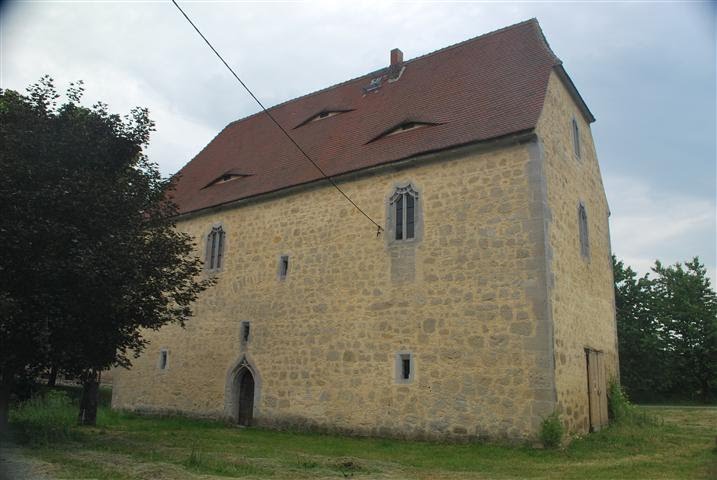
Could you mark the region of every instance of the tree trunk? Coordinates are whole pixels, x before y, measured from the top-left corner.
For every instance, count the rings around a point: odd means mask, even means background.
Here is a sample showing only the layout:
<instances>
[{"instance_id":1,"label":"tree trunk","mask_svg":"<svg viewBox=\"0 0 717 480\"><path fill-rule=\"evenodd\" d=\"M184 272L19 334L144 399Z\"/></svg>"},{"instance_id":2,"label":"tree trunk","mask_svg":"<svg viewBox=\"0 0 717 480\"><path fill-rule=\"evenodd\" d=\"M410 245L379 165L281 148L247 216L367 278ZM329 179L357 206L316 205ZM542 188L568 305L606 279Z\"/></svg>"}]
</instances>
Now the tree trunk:
<instances>
[{"instance_id":1,"label":"tree trunk","mask_svg":"<svg viewBox=\"0 0 717 480\"><path fill-rule=\"evenodd\" d=\"M51 368L49 375L47 384L49 387L53 387L56 385L56 381L58 373L57 366L53 365Z\"/></svg>"},{"instance_id":2,"label":"tree trunk","mask_svg":"<svg viewBox=\"0 0 717 480\"><path fill-rule=\"evenodd\" d=\"M96 421L99 398L99 379L96 372L92 371L85 379L83 382L83 389L80 404L80 409L78 419L78 423L81 425L96 425Z\"/></svg>"},{"instance_id":3,"label":"tree trunk","mask_svg":"<svg viewBox=\"0 0 717 480\"><path fill-rule=\"evenodd\" d=\"M6 384L4 381L0 381L0 435L7 432L9 424L9 416L10 394L10 385Z\"/></svg>"}]
</instances>

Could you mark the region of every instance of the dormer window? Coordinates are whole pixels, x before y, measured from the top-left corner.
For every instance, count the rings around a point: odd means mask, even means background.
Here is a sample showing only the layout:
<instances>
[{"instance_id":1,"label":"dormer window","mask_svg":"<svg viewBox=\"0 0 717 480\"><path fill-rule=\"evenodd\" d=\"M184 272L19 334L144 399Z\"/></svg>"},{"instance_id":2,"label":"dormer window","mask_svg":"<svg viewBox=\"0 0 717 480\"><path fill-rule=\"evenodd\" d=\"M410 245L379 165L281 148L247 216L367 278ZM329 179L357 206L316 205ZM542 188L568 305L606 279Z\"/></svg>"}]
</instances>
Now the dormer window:
<instances>
[{"instance_id":1,"label":"dormer window","mask_svg":"<svg viewBox=\"0 0 717 480\"><path fill-rule=\"evenodd\" d=\"M235 170L230 170L225 172L210 182L203 188L207 188L211 186L224 183L243 178L244 178L250 175L241 173Z\"/></svg>"},{"instance_id":2,"label":"dormer window","mask_svg":"<svg viewBox=\"0 0 717 480\"><path fill-rule=\"evenodd\" d=\"M226 174L221 177L220 178L216 183L223 183L229 181L233 179L241 178L241 176L237 175Z\"/></svg>"},{"instance_id":3,"label":"dormer window","mask_svg":"<svg viewBox=\"0 0 717 480\"><path fill-rule=\"evenodd\" d=\"M325 109L320 112L311 116L307 119L302 122L294 128L298 128L309 123L316 122L322 120L348 112L352 111L352 109Z\"/></svg>"},{"instance_id":4,"label":"dormer window","mask_svg":"<svg viewBox=\"0 0 717 480\"><path fill-rule=\"evenodd\" d=\"M431 125L431 124L416 122L408 122L399 126L384 135L387 136L394 135L419 128Z\"/></svg>"},{"instance_id":5,"label":"dormer window","mask_svg":"<svg viewBox=\"0 0 717 480\"><path fill-rule=\"evenodd\" d=\"M417 121L405 121L383 132L368 142L369 143L379 140L383 138L399 134L409 131L431 126L438 125L437 123Z\"/></svg>"},{"instance_id":6,"label":"dormer window","mask_svg":"<svg viewBox=\"0 0 717 480\"><path fill-rule=\"evenodd\" d=\"M315 117L312 121L315 121L337 115L342 112L328 112L324 111L326 112L322 112Z\"/></svg>"}]
</instances>

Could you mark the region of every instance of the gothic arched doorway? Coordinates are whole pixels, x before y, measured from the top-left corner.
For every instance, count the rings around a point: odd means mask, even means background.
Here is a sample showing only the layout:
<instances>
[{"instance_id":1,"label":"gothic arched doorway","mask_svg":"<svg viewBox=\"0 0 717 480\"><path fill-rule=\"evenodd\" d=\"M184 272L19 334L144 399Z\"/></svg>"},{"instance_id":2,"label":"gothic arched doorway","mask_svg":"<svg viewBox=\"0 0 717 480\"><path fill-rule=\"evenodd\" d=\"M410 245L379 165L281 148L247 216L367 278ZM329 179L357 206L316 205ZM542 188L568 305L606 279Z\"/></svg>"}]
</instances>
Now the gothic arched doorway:
<instances>
[{"instance_id":1,"label":"gothic arched doorway","mask_svg":"<svg viewBox=\"0 0 717 480\"><path fill-rule=\"evenodd\" d=\"M237 380L239 392L238 399L238 411L237 420L239 425L250 426L252 422L254 402L254 389L255 385L254 378L251 371L247 368L242 368L237 375Z\"/></svg>"}]
</instances>

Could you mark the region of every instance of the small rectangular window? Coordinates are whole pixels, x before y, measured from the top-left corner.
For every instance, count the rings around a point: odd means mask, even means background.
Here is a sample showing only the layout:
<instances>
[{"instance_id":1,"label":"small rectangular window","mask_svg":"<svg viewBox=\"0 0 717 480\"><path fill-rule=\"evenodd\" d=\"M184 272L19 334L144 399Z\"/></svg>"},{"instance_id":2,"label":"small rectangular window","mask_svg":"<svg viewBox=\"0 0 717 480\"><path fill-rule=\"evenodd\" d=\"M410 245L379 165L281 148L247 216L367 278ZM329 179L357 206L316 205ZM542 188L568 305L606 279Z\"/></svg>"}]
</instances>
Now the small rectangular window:
<instances>
[{"instance_id":1,"label":"small rectangular window","mask_svg":"<svg viewBox=\"0 0 717 480\"><path fill-rule=\"evenodd\" d=\"M396 379L397 383L409 383L413 380L414 376L414 365L413 358L411 353L398 353L396 357Z\"/></svg>"},{"instance_id":2,"label":"small rectangular window","mask_svg":"<svg viewBox=\"0 0 717 480\"><path fill-rule=\"evenodd\" d=\"M161 350L160 353L159 366L160 370L164 370L167 369L168 363L168 351L166 350Z\"/></svg>"},{"instance_id":3,"label":"small rectangular window","mask_svg":"<svg viewBox=\"0 0 717 480\"><path fill-rule=\"evenodd\" d=\"M406 380L410 379L410 369L411 371L410 364L410 358L402 358L402 377L405 381Z\"/></svg>"},{"instance_id":4,"label":"small rectangular window","mask_svg":"<svg viewBox=\"0 0 717 480\"><path fill-rule=\"evenodd\" d=\"M250 322L246 321L242 321L244 322L241 322L241 344L245 344L249 342L250 334Z\"/></svg>"},{"instance_id":5,"label":"small rectangular window","mask_svg":"<svg viewBox=\"0 0 717 480\"><path fill-rule=\"evenodd\" d=\"M288 274L289 263L289 259L288 255L283 255L280 257L279 268L279 279L282 280L286 278Z\"/></svg>"}]
</instances>

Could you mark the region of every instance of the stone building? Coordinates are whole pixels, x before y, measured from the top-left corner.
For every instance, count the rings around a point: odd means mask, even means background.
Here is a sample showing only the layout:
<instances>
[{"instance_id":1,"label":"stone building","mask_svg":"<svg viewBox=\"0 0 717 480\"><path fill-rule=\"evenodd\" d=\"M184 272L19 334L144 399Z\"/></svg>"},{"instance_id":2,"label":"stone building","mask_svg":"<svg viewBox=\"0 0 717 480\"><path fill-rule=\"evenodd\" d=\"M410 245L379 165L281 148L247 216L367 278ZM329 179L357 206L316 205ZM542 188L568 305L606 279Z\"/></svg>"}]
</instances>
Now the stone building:
<instances>
[{"instance_id":1,"label":"stone building","mask_svg":"<svg viewBox=\"0 0 717 480\"><path fill-rule=\"evenodd\" d=\"M217 285L203 294L186 329L170 326L145 334L151 343L131 369L117 374L113 396L114 408L226 418L241 424L314 429L360 434L422 438L534 438L544 417L556 410L570 433L586 432L607 422L605 385L618 374L607 202L589 124L595 120L533 19L407 61L394 49L388 67L273 107L270 112L312 158L367 215L385 228L382 233L317 171L262 112L230 124L182 169L174 197L181 211L177 227L196 238L198 254L206 259L206 275L216 277Z\"/></svg>"}]
</instances>

